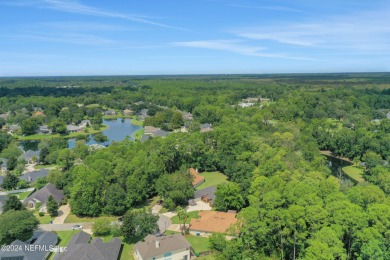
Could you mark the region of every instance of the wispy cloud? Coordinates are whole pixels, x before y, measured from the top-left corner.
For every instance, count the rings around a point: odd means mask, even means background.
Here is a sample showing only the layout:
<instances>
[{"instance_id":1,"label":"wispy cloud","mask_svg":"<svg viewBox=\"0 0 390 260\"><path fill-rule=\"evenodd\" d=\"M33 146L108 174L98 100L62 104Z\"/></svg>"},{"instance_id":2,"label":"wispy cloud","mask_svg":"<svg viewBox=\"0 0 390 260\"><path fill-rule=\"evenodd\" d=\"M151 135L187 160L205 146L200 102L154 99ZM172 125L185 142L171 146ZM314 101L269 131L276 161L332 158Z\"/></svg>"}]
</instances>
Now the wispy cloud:
<instances>
[{"instance_id":1,"label":"wispy cloud","mask_svg":"<svg viewBox=\"0 0 390 260\"><path fill-rule=\"evenodd\" d=\"M101 37L93 35L79 34L54 34L32 33L22 33L20 34L14 34L0 35L0 39L6 39L15 40L22 41L20 40L27 41L35 41L54 42L67 43L83 45L103 45L116 43L116 41Z\"/></svg>"},{"instance_id":2,"label":"wispy cloud","mask_svg":"<svg viewBox=\"0 0 390 260\"><path fill-rule=\"evenodd\" d=\"M236 8L254 9L263 10L278 11L285 12L304 13L306 13L305 12L301 10L283 6L257 6L253 5L237 4L229 4L229 6Z\"/></svg>"},{"instance_id":3,"label":"wispy cloud","mask_svg":"<svg viewBox=\"0 0 390 260\"><path fill-rule=\"evenodd\" d=\"M339 16L328 17L328 19L316 20L312 19L297 23L286 22L275 25L241 28L230 31L241 37L253 40L267 40L290 45L294 45L304 47L316 47L326 49L345 49L349 51L370 51L375 52L388 50L390 43L390 39L388 36L390 33L390 18L387 11L379 11L375 12L368 12L341 17Z\"/></svg>"},{"instance_id":4,"label":"wispy cloud","mask_svg":"<svg viewBox=\"0 0 390 260\"><path fill-rule=\"evenodd\" d=\"M259 46L252 46L244 44L242 41L236 40L209 40L205 41L197 41L175 42L171 44L174 46L186 47L195 48L208 49L222 51L226 51L243 55L260 57L277 58L289 59L306 60L306 58L302 57L295 57L284 54L276 53L268 53L263 51L267 48Z\"/></svg>"},{"instance_id":5,"label":"wispy cloud","mask_svg":"<svg viewBox=\"0 0 390 260\"><path fill-rule=\"evenodd\" d=\"M76 0L41 0L37 1L27 0L16 0L12 2L6 2L2 4L17 6L33 6L39 8L46 8L58 11L72 13L95 16L107 17L121 19L133 22L151 25L169 29L179 30L186 31L186 29L165 24L157 22L151 20L146 18L145 16L137 15L124 14L116 12L101 9L91 6L83 4Z\"/></svg>"}]
</instances>

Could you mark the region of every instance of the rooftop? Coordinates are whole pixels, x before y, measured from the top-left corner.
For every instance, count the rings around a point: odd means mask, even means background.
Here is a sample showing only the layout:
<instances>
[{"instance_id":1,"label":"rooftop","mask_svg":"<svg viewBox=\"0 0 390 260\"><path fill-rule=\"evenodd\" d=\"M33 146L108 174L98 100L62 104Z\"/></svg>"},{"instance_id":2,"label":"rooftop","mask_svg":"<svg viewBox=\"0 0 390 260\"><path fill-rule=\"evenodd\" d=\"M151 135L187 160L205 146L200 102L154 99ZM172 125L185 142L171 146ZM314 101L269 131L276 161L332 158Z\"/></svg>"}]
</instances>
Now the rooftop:
<instances>
[{"instance_id":1,"label":"rooftop","mask_svg":"<svg viewBox=\"0 0 390 260\"><path fill-rule=\"evenodd\" d=\"M194 197L196 198L200 198L204 196L208 196L209 199L213 200L215 199L215 195L216 187L215 185L206 188L195 191Z\"/></svg>"},{"instance_id":2,"label":"rooftop","mask_svg":"<svg viewBox=\"0 0 390 260\"><path fill-rule=\"evenodd\" d=\"M60 202L64 199L64 193L62 190L58 190L53 184L49 183L44 187L34 193L25 199L24 202L25 204L29 202L28 201L32 200L36 200L41 202L45 204L50 196L52 196L53 197L55 201Z\"/></svg>"},{"instance_id":3,"label":"rooftop","mask_svg":"<svg viewBox=\"0 0 390 260\"><path fill-rule=\"evenodd\" d=\"M200 184L204 182L205 178L199 174L197 170L193 168L190 168L190 173L193 177L192 185L194 186L198 186Z\"/></svg>"},{"instance_id":4,"label":"rooftop","mask_svg":"<svg viewBox=\"0 0 390 260\"><path fill-rule=\"evenodd\" d=\"M47 176L48 175L50 171L47 169L40 169L38 170L26 173L25 174L20 176L19 179L22 179L27 181L30 182L36 181L38 178L42 178Z\"/></svg>"},{"instance_id":5,"label":"rooftop","mask_svg":"<svg viewBox=\"0 0 390 260\"><path fill-rule=\"evenodd\" d=\"M137 250L143 259L151 259L152 257L161 255L167 252L170 252L182 249L188 250L192 247L185 238L180 234L175 234L173 235L157 237L153 235L149 235L145 237L144 242L141 241L135 244L135 250Z\"/></svg>"}]
</instances>

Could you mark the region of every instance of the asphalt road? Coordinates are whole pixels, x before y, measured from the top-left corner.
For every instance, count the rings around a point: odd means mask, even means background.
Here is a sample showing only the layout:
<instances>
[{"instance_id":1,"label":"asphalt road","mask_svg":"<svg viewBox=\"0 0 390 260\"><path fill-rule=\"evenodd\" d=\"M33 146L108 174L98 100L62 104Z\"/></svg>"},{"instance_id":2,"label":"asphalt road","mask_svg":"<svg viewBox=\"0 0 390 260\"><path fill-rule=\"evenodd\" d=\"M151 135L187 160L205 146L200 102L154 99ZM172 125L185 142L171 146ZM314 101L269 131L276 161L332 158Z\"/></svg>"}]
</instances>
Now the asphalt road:
<instances>
[{"instance_id":1,"label":"asphalt road","mask_svg":"<svg viewBox=\"0 0 390 260\"><path fill-rule=\"evenodd\" d=\"M83 229L91 229L92 223L69 223L65 224L42 224L38 225L38 229L44 231L63 231L72 230L72 227L75 225L82 225L83 227Z\"/></svg>"}]
</instances>

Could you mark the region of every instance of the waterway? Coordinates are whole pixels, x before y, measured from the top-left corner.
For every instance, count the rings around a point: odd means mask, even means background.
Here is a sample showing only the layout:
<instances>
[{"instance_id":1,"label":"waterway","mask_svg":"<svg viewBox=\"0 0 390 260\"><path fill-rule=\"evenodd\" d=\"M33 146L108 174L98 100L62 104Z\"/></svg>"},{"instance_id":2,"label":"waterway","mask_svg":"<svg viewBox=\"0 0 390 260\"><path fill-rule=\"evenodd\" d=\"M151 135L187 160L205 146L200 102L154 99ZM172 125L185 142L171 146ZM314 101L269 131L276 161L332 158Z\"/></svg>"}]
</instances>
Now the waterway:
<instances>
[{"instance_id":1,"label":"waterway","mask_svg":"<svg viewBox=\"0 0 390 260\"><path fill-rule=\"evenodd\" d=\"M108 145L112 142L117 141L121 141L127 138L134 140L132 136L136 131L142 128L142 126L132 124L131 119L125 119L117 118L119 119L107 120L103 120L103 124L107 125L109 127L101 133L108 137L109 141L102 145ZM30 150L37 151L38 149L39 141L21 141L19 144L25 151ZM96 144L98 143L94 140L94 136L95 135L91 134L87 143L88 145L92 144ZM73 148L75 144L75 139L68 139L69 148Z\"/></svg>"}]
</instances>

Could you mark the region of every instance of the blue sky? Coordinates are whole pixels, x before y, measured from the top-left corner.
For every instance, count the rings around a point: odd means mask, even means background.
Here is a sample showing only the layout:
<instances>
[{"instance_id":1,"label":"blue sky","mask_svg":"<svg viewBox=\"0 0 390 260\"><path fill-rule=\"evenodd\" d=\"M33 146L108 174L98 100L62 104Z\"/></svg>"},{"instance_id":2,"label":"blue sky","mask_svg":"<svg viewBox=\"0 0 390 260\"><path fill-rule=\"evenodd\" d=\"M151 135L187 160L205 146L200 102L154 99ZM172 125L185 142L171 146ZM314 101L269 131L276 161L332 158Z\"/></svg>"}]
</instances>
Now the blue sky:
<instances>
[{"instance_id":1,"label":"blue sky","mask_svg":"<svg viewBox=\"0 0 390 260\"><path fill-rule=\"evenodd\" d=\"M329 0L325 1L291 0L256 1L216 0L140 0L136 1L100 0L0 0L0 76L104 75L181 74L279 73L390 71L390 2L386 0Z\"/></svg>"}]
</instances>

